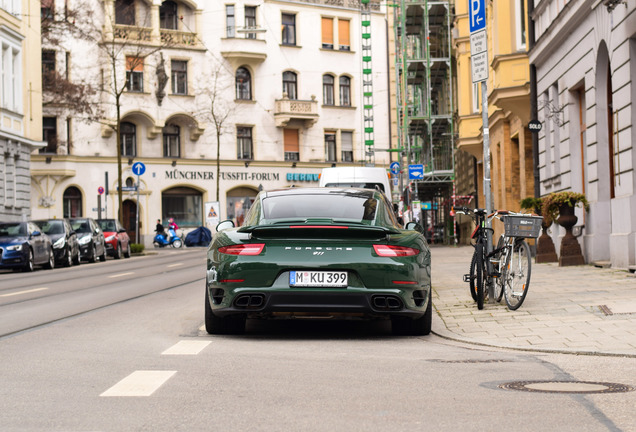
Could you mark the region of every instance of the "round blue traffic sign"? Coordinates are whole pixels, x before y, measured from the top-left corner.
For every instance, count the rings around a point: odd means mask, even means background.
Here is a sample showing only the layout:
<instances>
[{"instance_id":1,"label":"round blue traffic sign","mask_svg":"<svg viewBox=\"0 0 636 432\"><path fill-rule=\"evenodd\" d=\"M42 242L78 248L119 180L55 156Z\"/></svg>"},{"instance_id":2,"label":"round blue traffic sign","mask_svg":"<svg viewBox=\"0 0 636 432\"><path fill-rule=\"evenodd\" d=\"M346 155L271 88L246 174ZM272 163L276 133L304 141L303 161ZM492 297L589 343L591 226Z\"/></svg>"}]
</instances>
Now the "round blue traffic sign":
<instances>
[{"instance_id":1,"label":"round blue traffic sign","mask_svg":"<svg viewBox=\"0 0 636 432\"><path fill-rule=\"evenodd\" d=\"M391 173L395 175L399 174L400 170L400 164L397 162L392 162L390 165L390 169Z\"/></svg>"},{"instance_id":2,"label":"round blue traffic sign","mask_svg":"<svg viewBox=\"0 0 636 432\"><path fill-rule=\"evenodd\" d=\"M132 170L135 175L139 176L144 174L146 169L145 165L141 162L135 162L132 166Z\"/></svg>"}]
</instances>

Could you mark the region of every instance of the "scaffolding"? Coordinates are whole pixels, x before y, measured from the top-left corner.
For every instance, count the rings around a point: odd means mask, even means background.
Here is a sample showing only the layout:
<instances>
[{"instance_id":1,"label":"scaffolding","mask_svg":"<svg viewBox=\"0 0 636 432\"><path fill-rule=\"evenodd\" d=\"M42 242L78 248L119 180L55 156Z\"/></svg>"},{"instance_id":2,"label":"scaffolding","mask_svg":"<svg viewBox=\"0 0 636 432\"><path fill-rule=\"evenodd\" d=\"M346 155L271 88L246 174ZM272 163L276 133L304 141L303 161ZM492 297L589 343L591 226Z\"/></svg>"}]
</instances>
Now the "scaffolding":
<instances>
[{"instance_id":1,"label":"scaffolding","mask_svg":"<svg viewBox=\"0 0 636 432\"><path fill-rule=\"evenodd\" d=\"M402 157L406 159L406 165L423 164L423 178L408 181L414 197L422 203L425 229L443 227L446 240L454 236L450 215L454 178L454 156L455 142L453 96L453 75L451 29L453 5L451 0L442 1L422 0L395 0L394 15L397 110L399 126L398 139Z\"/></svg>"}]
</instances>

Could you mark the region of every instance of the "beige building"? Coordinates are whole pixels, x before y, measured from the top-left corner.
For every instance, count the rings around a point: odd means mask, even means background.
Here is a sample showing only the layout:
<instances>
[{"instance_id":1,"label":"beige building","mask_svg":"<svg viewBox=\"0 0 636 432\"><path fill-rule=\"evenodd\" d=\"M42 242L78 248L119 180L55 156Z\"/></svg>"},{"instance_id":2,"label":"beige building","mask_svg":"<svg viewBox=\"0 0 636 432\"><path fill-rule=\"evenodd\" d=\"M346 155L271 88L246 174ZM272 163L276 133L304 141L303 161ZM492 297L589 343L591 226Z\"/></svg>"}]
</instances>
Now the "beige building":
<instances>
[{"instance_id":1,"label":"beige building","mask_svg":"<svg viewBox=\"0 0 636 432\"><path fill-rule=\"evenodd\" d=\"M0 40L2 61L0 63L1 74L0 87L0 220L11 221L29 218L31 214L30 181L30 155L33 150L42 146L42 114L40 60L40 2L36 0L8 0L0 3Z\"/></svg>"}]
</instances>

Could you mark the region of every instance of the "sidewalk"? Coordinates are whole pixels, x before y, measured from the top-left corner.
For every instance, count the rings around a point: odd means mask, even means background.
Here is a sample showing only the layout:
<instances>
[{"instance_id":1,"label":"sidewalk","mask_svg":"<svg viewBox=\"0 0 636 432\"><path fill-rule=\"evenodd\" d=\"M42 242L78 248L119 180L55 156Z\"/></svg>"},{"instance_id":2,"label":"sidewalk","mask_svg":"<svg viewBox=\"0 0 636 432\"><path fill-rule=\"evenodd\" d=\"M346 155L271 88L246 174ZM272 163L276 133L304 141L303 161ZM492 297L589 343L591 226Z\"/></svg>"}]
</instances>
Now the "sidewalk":
<instances>
[{"instance_id":1,"label":"sidewalk","mask_svg":"<svg viewBox=\"0 0 636 432\"><path fill-rule=\"evenodd\" d=\"M598 268L590 265L566 267L559 267L557 263L532 264L532 275L528 294L522 306L517 311L508 311L504 300L500 303L486 303L483 310L478 310L469 292L468 284L463 282L463 275L468 273L473 250L472 246L432 246L432 270L433 302L436 312L433 319L433 333L445 338L464 342L497 347L548 352L636 357L636 276L628 271Z\"/></svg>"}]
</instances>

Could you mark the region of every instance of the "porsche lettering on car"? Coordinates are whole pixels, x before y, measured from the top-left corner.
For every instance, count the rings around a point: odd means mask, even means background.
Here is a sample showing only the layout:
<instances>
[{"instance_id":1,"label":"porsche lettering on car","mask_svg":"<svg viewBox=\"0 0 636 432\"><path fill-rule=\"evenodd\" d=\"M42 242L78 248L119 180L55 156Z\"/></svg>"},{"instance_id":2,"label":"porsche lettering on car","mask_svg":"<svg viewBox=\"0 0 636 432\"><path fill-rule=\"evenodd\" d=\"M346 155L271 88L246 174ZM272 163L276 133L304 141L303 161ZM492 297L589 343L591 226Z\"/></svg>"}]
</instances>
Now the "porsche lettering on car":
<instances>
[{"instance_id":1,"label":"porsche lettering on car","mask_svg":"<svg viewBox=\"0 0 636 432\"><path fill-rule=\"evenodd\" d=\"M352 319L390 319L394 333L405 335L424 335L430 333L432 312L430 266L430 249L420 226L410 222L404 229L396 220L391 204L383 193L376 190L352 188L291 188L259 193L245 218L243 226L235 227L232 221L221 221L207 251L205 310L206 331L211 334L236 334L244 332L247 319L287 318L312 316Z\"/></svg>"}]
</instances>

